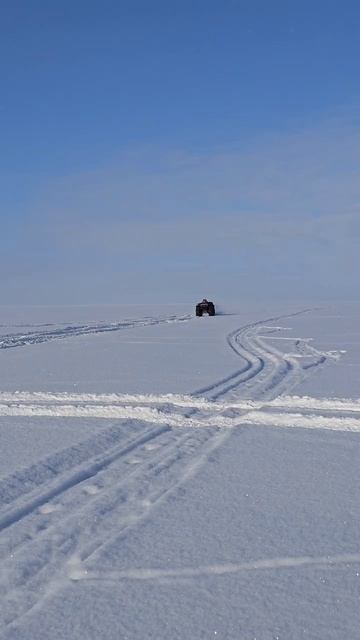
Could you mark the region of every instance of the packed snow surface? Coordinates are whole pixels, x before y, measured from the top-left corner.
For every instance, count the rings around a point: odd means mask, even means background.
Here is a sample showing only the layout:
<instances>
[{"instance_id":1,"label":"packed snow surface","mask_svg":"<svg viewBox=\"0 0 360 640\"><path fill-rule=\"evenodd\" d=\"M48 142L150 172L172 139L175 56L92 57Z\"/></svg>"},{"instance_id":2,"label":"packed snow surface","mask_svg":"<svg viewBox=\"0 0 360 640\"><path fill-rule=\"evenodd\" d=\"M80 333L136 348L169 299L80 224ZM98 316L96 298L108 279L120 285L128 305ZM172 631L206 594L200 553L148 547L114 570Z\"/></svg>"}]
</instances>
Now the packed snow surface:
<instances>
[{"instance_id":1,"label":"packed snow surface","mask_svg":"<svg viewBox=\"0 0 360 640\"><path fill-rule=\"evenodd\" d=\"M360 306L340 304L321 308L297 305L239 310L230 305L215 317L196 318L190 305L151 307L0 308L0 637L6 640L110 639L145 640L220 638L234 640L360 640L359 456L360 452Z\"/></svg>"}]
</instances>

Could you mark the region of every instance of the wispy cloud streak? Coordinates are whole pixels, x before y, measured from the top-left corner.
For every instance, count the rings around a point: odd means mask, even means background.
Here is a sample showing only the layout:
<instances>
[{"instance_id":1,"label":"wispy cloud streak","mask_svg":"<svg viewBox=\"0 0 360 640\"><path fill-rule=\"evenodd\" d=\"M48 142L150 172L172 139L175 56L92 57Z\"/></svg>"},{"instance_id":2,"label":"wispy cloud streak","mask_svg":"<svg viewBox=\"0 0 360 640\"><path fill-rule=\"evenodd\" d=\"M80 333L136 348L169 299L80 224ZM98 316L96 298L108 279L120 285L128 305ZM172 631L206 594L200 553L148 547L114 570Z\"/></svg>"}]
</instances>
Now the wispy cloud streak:
<instances>
[{"instance_id":1,"label":"wispy cloud streak","mask_svg":"<svg viewBox=\"0 0 360 640\"><path fill-rule=\"evenodd\" d=\"M97 290L101 284L105 300L113 301L114 286L129 301L156 285L158 299L174 300L173 289L184 299L191 297L211 280L215 294L228 293L240 284L242 293L257 291L259 295L289 296L295 290L303 295L322 296L327 289L331 295L350 296L357 286L355 275L360 266L358 243L360 233L360 128L356 120L338 118L309 129L269 135L255 141L252 146L220 149L199 153L157 148L138 149L122 153L105 166L49 181L29 204L18 251L12 258L4 257L1 266L8 279L1 284L4 298L11 296L10 289L36 288L35 281L27 275L31 264L40 289L50 292L53 281L58 284L57 295L68 299L75 295L83 301L89 296L91 280ZM194 275L190 285L188 274Z\"/></svg>"}]
</instances>

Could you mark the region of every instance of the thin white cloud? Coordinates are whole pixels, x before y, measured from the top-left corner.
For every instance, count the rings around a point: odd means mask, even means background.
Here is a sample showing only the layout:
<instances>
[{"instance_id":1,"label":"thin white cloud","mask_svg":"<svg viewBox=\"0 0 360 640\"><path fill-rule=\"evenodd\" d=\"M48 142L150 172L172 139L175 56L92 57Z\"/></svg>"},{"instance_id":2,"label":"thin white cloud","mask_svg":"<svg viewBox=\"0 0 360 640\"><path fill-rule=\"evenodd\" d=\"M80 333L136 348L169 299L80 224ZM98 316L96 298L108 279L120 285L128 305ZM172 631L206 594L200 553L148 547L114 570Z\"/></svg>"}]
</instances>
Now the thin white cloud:
<instances>
[{"instance_id":1,"label":"thin white cloud","mask_svg":"<svg viewBox=\"0 0 360 640\"><path fill-rule=\"evenodd\" d=\"M359 271L358 242L360 231L360 128L357 121L334 120L293 133L273 134L257 140L252 147L197 153L157 148L128 151L113 159L109 166L57 179L46 185L32 204L23 250L43 271L44 281L52 271L51 247L56 267L63 261L64 282L77 269L77 280L86 282L96 264L98 278L111 279L115 264L141 287L141 272L153 271L156 275L169 268L178 271L178 280L193 268L205 275L207 268L221 287L221 270L235 283L239 273L253 281L258 290L270 288L264 283L270 272L281 281L286 279L287 296L292 281L302 281L304 289L316 294L324 277L332 278L340 294L355 288L355 270ZM158 276L159 290L168 295L168 277Z\"/></svg>"}]
</instances>

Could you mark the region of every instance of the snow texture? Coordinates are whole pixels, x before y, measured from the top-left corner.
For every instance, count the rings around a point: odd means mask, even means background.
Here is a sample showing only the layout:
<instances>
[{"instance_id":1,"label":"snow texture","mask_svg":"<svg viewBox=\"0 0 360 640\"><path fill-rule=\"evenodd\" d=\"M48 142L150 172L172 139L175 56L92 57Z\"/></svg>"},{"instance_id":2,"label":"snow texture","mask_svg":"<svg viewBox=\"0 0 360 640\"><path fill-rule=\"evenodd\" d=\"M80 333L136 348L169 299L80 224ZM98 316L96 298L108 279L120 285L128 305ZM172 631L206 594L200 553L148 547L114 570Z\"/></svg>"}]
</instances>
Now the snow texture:
<instances>
[{"instance_id":1,"label":"snow texture","mask_svg":"<svg viewBox=\"0 0 360 640\"><path fill-rule=\"evenodd\" d=\"M0 635L4 640L119 639L218 638L240 640L332 640L360 638L359 456L360 452L360 373L359 306L347 305L326 308L248 309L246 314L230 308L214 318L195 318L185 304L170 308L134 308L2 309L0 335Z\"/></svg>"}]
</instances>

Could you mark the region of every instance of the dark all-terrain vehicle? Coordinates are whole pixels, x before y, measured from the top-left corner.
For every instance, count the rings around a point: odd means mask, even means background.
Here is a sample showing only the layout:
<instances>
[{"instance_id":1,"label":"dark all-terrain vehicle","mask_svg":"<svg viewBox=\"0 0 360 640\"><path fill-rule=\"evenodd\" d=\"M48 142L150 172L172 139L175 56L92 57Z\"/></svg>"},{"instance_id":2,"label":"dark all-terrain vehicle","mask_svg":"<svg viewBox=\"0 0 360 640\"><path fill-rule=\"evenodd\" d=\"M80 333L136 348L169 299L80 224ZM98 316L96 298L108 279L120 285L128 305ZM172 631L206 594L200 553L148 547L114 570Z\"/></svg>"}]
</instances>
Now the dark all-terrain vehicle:
<instances>
[{"instance_id":1,"label":"dark all-terrain vehicle","mask_svg":"<svg viewBox=\"0 0 360 640\"><path fill-rule=\"evenodd\" d=\"M196 316L200 317L205 313L206 313L210 316L214 316L215 314L215 308L214 303L203 298L202 302L198 303L196 306Z\"/></svg>"}]
</instances>

